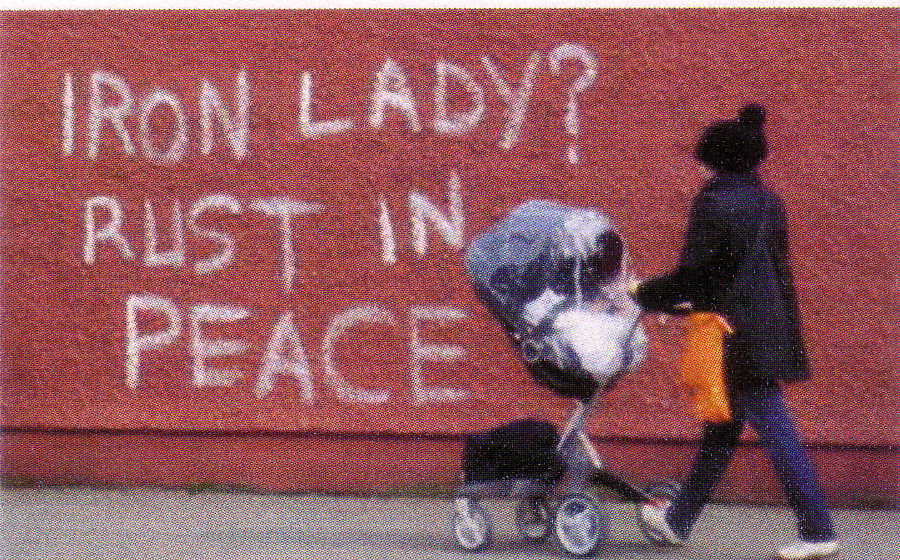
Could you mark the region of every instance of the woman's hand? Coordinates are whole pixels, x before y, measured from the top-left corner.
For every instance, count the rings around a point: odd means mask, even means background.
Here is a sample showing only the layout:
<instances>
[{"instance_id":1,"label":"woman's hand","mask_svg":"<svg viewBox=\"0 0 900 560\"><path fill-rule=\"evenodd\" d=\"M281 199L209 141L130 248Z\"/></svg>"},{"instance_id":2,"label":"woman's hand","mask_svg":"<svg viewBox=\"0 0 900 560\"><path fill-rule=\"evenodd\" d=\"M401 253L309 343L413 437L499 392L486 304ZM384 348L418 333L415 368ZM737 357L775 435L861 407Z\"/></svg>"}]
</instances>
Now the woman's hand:
<instances>
[{"instance_id":1,"label":"woman's hand","mask_svg":"<svg viewBox=\"0 0 900 560\"><path fill-rule=\"evenodd\" d=\"M693 305L689 302L682 302L672 307L673 311L679 315L682 315L689 312L693 310ZM666 325L672 318L677 316L670 313L663 313L658 316L657 320L660 325Z\"/></svg>"},{"instance_id":2,"label":"woman's hand","mask_svg":"<svg viewBox=\"0 0 900 560\"><path fill-rule=\"evenodd\" d=\"M629 282L626 289L627 294L634 299L641 284L641 282L635 279Z\"/></svg>"}]
</instances>

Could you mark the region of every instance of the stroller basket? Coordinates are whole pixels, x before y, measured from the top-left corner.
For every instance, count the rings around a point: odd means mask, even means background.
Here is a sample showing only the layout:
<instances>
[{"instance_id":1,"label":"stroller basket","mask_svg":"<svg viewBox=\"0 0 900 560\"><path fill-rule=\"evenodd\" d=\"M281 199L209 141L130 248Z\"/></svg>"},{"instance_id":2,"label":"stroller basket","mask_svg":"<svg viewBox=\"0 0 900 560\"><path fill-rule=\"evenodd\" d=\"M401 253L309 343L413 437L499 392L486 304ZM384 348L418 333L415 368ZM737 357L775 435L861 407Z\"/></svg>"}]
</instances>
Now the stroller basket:
<instances>
[{"instance_id":1,"label":"stroller basket","mask_svg":"<svg viewBox=\"0 0 900 560\"><path fill-rule=\"evenodd\" d=\"M562 436L558 436L552 424L534 420L522 420L470 436L467 441L463 460L464 482L455 492L451 527L459 545L466 550L475 551L489 547L493 538L491 516L481 504L481 499L501 499L518 501L515 520L519 535L530 541L540 540L553 533L559 545L567 552L576 556L587 556L596 551L608 537L608 518L592 489L601 486L611 489L630 501L642 503L656 501L659 496L636 487L605 468L596 451L584 432L584 424L592 408L593 401L579 401Z\"/></svg>"},{"instance_id":2,"label":"stroller basket","mask_svg":"<svg viewBox=\"0 0 900 560\"><path fill-rule=\"evenodd\" d=\"M556 481L564 470L563 460L558 454L556 449L559 442L559 435L555 426L551 423L528 419L514 422L488 431L470 435L466 442L463 462L464 480L466 484L494 481L513 481L519 479L528 479L550 483Z\"/></svg>"}]
</instances>

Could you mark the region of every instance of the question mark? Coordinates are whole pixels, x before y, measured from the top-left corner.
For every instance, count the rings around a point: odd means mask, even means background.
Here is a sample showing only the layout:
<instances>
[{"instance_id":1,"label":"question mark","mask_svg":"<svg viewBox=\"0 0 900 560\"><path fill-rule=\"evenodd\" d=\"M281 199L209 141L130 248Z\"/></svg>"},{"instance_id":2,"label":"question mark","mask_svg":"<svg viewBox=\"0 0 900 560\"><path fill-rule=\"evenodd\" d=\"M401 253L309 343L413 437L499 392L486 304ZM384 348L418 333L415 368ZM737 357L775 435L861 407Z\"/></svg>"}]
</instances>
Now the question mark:
<instances>
[{"instance_id":1,"label":"question mark","mask_svg":"<svg viewBox=\"0 0 900 560\"><path fill-rule=\"evenodd\" d=\"M578 147L576 141L579 131L578 96L596 81L598 74L598 62L595 56L583 46L571 43L566 43L560 45L551 51L548 56L551 70L555 75L560 75L562 68L562 62L568 60L577 60L583 65L584 70L572 83L568 91L568 101L564 121L565 131L573 137L567 149L567 157L570 164L577 164L580 160Z\"/></svg>"}]
</instances>

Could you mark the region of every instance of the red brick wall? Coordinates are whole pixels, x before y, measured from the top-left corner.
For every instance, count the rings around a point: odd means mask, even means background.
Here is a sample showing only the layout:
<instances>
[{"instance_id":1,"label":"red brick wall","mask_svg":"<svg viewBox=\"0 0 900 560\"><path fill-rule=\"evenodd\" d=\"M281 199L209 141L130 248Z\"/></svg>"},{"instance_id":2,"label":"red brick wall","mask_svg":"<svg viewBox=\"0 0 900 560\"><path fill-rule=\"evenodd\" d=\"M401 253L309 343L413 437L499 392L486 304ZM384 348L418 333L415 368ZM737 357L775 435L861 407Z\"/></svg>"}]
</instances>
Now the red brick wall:
<instances>
[{"instance_id":1,"label":"red brick wall","mask_svg":"<svg viewBox=\"0 0 900 560\"><path fill-rule=\"evenodd\" d=\"M690 197L703 179L689 153L701 128L753 100L768 107L771 150L763 175L788 203L795 266L815 378L789 391L806 438L821 449L871 450L892 458L898 442L896 257L897 199L897 11L612 11L6 13L2 25L2 125L3 427L7 430L4 469L10 475L122 482L190 481L189 470L123 452L117 476L91 461L51 459L38 470L32 452L64 433L79 437L172 437L198 431L239 441L242 434L338 437L449 437L534 412L562 419L568 404L529 383L495 325L476 302L461 272L460 247L516 203L534 196L599 207L613 217L629 243L639 275L659 273L674 263ZM670 378L678 327L650 324L653 358L612 393L592 429L600 437L659 442L691 440L698 432ZM203 92L217 94L231 121L239 123L245 82L248 129L231 144L213 110L211 134L204 135ZM272 333L280 323L297 371L262 385ZM137 313L131 345L147 342L129 376L127 308L139 296L154 296L174 314ZM282 219L258 208L280 198L305 203L290 220L294 271L287 265ZM416 249L416 192L450 225L444 234L426 216L427 247ZM288 464L248 441L234 445L231 466L262 453L267 464ZM236 340L242 344L199 363L197 343ZM317 137L304 136L303 114L314 123L353 119ZM153 265L148 230L161 254L174 248L181 262ZM103 237L111 206L121 210L120 238ZM235 248L219 269L210 261L227 251L209 232L227 236ZM228 195L231 209L200 207L210 195ZM233 370L227 386L208 386L219 369ZM244 468L235 483L268 485ZM310 76L310 110L302 109L304 72ZM861 489L861 473L848 474L840 487ZM441 64L455 64L441 98ZM170 341L139 338L172 328ZM451 356L430 356L429 344L451 349ZM461 131L441 126L442 109ZM107 114L121 108L121 132ZM379 110L377 91L395 100ZM183 256L173 240L183 228ZM396 80L378 89L379 75ZM318 486L300 475L297 486ZM170 149L170 161L152 159Z\"/></svg>"}]
</instances>

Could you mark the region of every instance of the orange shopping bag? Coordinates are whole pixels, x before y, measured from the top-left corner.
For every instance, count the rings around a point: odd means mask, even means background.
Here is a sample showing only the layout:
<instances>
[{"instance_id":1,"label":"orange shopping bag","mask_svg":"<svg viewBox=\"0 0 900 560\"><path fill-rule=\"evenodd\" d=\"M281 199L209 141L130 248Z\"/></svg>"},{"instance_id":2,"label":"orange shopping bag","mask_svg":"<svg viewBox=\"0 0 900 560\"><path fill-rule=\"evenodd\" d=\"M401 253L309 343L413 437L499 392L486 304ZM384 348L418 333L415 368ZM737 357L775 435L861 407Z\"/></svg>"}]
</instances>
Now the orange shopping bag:
<instances>
[{"instance_id":1,"label":"orange shopping bag","mask_svg":"<svg viewBox=\"0 0 900 560\"><path fill-rule=\"evenodd\" d=\"M694 411L698 418L707 422L726 422L732 420L724 369L724 337L734 332L730 324L720 315L708 312L695 312L687 315L685 320L686 344L681 358L680 369L681 380L692 400Z\"/></svg>"}]
</instances>

